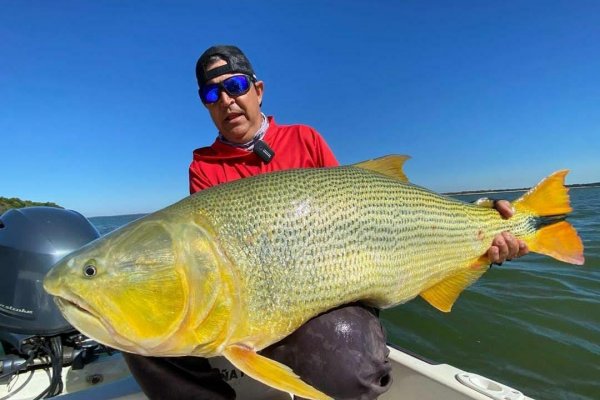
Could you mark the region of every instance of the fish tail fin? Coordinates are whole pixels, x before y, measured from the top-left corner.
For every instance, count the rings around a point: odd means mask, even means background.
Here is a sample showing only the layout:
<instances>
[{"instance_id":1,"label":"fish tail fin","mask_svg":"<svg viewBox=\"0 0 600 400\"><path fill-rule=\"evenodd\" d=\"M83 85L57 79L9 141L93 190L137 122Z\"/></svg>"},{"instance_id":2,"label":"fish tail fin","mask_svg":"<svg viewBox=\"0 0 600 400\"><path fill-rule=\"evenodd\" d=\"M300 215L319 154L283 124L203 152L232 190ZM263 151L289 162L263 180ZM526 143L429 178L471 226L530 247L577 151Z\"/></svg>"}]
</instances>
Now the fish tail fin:
<instances>
[{"instance_id":1,"label":"fish tail fin","mask_svg":"<svg viewBox=\"0 0 600 400\"><path fill-rule=\"evenodd\" d=\"M550 175L520 198L513 202L515 211L533 215L539 229L532 234L521 238L528 246L531 251L547 255L562 261L579 265L584 264L583 247L582 242L573 226L564 220L567 214L572 211L569 200L568 191L564 184L564 180L569 170L561 170ZM485 254L471 261L469 267L459 271L420 293L421 297L433 306L443 312L449 312L460 293L482 276L487 269L482 267L490 263Z\"/></svg>"},{"instance_id":2,"label":"fish tail fin","mask_svg":"<svg viewBox=\"0 0 600 400\"><path fill-rule=\"evenodd\" d=\"M583 245L581 240L573 226L564 220L572 210L568 193L569 189L563 183L569 170L560 170L547 177L521 197L512 203L516 212L524 212L536 216L540 229L534 234L523 238L530 250L540 254L544 254L565 262L580 265L584 264Z\"/></svg>"},{"instance_id":3,"label":"fish tail fin","mask_svg":"<svg viewBox=\"0 0 600 400\"><path fill-rule=\"evenodd\" d=\"M581 240L573 226L564 220L544 227L538 230L535 234L530 237L525 239L525 241L530 250L534 252L547 255L561 261L577 265L583 265L585 261L583 253L583 245Z\"/></svg>"},{"instance_id":4,"label":"fish tail fin","mask_svg":"<svg viewBox=\"0 0 600 400\"><path fill-rule=\"evenodd\" d=\"M513 202L514 210L527 212L539 216L554 216L565 215L572 212L568 193L569 189L565 187L564 183L565 177L570 171L566 170L557 171L545 178L521 197Z\"/></svg>"}]
</instances>

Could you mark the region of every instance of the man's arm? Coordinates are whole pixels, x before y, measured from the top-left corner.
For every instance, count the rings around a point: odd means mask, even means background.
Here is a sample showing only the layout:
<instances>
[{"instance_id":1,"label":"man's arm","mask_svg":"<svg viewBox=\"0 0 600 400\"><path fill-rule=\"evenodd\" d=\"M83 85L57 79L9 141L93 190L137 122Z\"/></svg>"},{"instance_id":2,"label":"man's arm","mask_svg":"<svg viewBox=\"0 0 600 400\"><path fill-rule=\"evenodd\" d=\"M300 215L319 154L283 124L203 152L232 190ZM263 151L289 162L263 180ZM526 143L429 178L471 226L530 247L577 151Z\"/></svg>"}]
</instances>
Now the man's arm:
<instances>
[{"instance_id":1,"label":"man's arm","mask_svg":"<svg viewBox=\"0 0 600 400\"><path fill-rule=\"evenodd\" d=\"M189 169L189 190L191 195L199 191L207 188L213 186L206 178L196 166L192 163Z\"/></svg>"},{"instance_id":2,"label":"man's arm","mask_svg":"<svg viewBox=\"0 0 600 400\"><path fill-rule=\"evenodd\" d=\"M322 136L317 131L312 128L310 128L312 132L313 140L312 142L313 156L316 160L315 160L318 167L335 167L340 165L336 158L328 144Z\"/></svg>"}]
</instances>

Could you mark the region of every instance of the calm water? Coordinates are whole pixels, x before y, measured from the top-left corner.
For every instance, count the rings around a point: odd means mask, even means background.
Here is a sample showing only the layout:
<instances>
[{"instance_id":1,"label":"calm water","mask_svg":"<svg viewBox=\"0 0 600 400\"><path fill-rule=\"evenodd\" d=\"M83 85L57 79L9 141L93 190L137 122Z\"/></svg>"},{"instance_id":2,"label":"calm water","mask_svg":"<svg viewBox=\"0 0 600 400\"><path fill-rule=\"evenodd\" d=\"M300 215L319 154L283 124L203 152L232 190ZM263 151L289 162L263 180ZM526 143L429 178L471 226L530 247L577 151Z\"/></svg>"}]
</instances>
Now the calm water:
<instances>
[{"instance_id":1,"label":"calm water","mask_svg":"<svg viewBox=\"0 0 600 400\"><path fill-rule=\"evenodd\" d=\"M600 206L600 188L572 189L570 193L574 210L569 219L578 231L584 242L586 262L584 266L574 266L533 254L492 269L460 296L451 313L445 314L434 309L419 298L381 314L390 341L436 362L448 363L465 370L476 372L512 386L537 399L600 399ZM141 216L140 215L90 218L102 234L106 233ZM510 199L521 193L501 193L493 196ZM460 197L469 201L483 195Z\"/></svg>"}]
</instances>

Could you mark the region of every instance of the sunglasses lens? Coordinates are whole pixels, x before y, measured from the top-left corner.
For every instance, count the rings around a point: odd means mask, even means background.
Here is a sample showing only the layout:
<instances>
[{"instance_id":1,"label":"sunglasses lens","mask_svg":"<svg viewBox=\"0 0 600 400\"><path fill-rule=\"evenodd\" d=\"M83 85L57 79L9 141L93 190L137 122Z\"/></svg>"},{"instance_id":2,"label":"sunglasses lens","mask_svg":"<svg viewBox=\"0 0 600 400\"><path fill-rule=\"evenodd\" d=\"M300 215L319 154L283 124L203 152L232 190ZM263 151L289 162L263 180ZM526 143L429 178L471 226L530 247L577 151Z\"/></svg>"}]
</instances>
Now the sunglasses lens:
<instances>
[{"instance_id":1,"label":"sunglasses lens","mask_svg":"<svg viewBox=\"0 0 600 400\"><path fill-rule=\"evenodd\" d=\"M201 99L204 103L209 104L215 103L218 100L219 96L219 87L216 85L209 85L201 89Z\"/></svg>"},{"instance_id":2,"label":"sunglasses lens","mask_svg":"<svg viewBox=\"0 0 600 400\"><path fill-rule=\"evenodd\" d=\"M228 94L231 96L238 96L244 94L248 91L250 87L250 83L248 77L244 75L238 75L229 78L223 81L223 86Z\"/></svg>"}]
</instances>

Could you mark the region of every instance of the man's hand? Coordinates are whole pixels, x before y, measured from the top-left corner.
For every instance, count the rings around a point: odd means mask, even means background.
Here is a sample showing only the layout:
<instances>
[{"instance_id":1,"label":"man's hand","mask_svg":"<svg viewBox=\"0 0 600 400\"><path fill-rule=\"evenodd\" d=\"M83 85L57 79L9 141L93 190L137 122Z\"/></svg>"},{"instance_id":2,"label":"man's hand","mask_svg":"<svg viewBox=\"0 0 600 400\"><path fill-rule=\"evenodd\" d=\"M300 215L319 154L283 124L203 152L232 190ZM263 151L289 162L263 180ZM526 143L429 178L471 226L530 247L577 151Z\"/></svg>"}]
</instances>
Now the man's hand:
<instances>
[{"instance_id":1,"label":"man's hand","mask_svg":"<svg viewBox=\"0 0 600 400\"><path fill-rule=\"evenodd\" d=\"M522 241L516 239L510 232L502 232L494 237L492 244L487 253L490 263L501 264L505 261L509 261L514 258L521 257L529 252L527 245ZM507 200L500 200L495 202L494 203L494 208L500 213L503 218L508 219L515 213L510 204Z\"/></svg>"}]
</instances>

